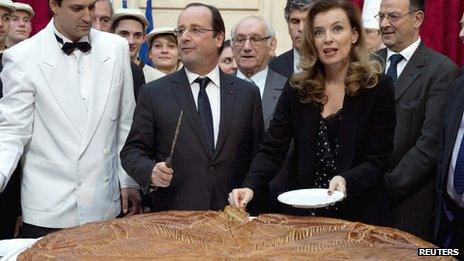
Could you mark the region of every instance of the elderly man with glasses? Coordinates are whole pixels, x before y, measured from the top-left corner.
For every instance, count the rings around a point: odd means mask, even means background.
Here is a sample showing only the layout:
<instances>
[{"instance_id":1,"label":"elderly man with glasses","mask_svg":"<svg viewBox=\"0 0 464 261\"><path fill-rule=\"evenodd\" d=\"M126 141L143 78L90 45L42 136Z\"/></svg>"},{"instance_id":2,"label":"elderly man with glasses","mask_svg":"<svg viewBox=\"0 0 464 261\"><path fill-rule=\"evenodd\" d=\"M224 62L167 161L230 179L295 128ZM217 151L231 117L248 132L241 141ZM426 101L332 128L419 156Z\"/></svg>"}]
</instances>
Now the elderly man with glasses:
<instances>
[{"instance_id":1,"label":"elderly man with glasses","mask_svg":"<svg viewBox=\"0 0 464 261\"><path fill-rule=\"evenodd\" d=\"M376 17L379 21L383 44L387 47L377 52L386 62L385 72L392 77L395 87L396 116L397 120L394 138L394 151L388 166L389 170L385 175L385 182L391 205L393 226L416 235L431 242L432 236L435 180L439 143L442 132L445 105L449 92L451 84L458 72L456 65L448 58L426 47L419 36L419 30L424 18L424 0L382 0L379 13Z\"/></svg>"},{"instance_id":2,"label":"elderly man with glasses","mask_svg":"<svg viewBox=\"0 0 464 261\"><path fill-rule=\"evenodd\" d=\"M228 192L241 183L251 163L252 158L263 135L263 119L259 89L250 83L224 73L218 68L218 60L223 46L225 30L221 15L215 7L206 4L194 3L186 6L179 16L176 34L178 39L180 56L184 67L178 71L147 84L141 88L129 136L121 153L123 167L141 186L151 191L153 205L151 209L155 211L172 210L222 210L228 203Z\"/></svg>"}]
</instances>

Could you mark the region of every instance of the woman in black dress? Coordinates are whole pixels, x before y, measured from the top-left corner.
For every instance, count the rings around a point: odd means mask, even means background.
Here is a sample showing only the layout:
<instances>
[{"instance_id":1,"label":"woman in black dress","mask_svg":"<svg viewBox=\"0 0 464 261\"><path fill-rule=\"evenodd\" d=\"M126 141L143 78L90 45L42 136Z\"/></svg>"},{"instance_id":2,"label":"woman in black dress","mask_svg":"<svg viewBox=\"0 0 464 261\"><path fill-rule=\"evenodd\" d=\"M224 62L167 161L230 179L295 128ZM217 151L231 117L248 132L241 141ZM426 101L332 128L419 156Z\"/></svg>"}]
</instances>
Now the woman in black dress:
<instances>
[{"instance_id":1,"label":"woman in black dress","mask_svg":"<svg viewBox=\"0 0 464 261\"><path fill-rule=\"evenodd\" d=\"M381 73L381 64L372 58L368 50L359 12L350 1L340 0L325 0L316 2L308 14L304 30L305 37L301 52L302 58L300 64L301 72L292 76L279 99L270 127L260 148L240 189L234 189L229 196L229 204L244 207L255 195L263 192L268 183L280 169L292 138L295 142L293 161L294 172L287 184L287 190L306 188L328 188L330 195L335 190L342 192L347 198L331 207L304 213L316 215L329 216L378 224L385 224L387 206L383 199L383 185L385 164L393 149L393 138L395 119L394 90L391 79Z\"/></svg>"}]
</instances>

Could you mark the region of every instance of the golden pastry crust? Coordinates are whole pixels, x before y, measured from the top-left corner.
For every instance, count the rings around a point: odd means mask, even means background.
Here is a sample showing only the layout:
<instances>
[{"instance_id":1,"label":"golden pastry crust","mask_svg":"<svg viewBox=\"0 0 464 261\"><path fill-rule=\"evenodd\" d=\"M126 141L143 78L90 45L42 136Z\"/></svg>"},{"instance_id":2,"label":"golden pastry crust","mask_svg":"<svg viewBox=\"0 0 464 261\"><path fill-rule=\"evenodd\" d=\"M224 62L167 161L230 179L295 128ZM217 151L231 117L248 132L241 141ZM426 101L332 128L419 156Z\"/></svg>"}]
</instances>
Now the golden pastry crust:
<instances>
[{"instance_id":1,"label":"golden pastry crust","mask_svg":"<svg viewBox=\"0 0 464 261\"><path fill-rule=\"evenodd\" d=\"M224 212L204 211L171 211L140 215L103 222L97 222L74 228L62 230L46 236L20 255L17 260L123 260L161 258L173 260L251 258L280 259L290 260L311 258L318 259L341 259L412 260L422 258L417 256L417 247L434 247L433 245L409 234L395 229L374 226L334 219L317 217L298 217L275 214L266 214L252 220L240 209L227 207Z\"/></svg>"}]
</instances>

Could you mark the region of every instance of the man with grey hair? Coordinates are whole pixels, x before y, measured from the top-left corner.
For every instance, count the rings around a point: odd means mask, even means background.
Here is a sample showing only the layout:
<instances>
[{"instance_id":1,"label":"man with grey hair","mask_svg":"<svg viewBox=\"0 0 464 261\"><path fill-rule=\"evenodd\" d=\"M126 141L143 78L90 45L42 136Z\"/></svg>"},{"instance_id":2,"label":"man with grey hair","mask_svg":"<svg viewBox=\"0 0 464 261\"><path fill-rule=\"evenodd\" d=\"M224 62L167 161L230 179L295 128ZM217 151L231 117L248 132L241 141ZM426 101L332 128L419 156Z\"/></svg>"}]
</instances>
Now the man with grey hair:
<instances>
[{"instance_id":1,"label":"man with grey hair","mask_svg":"<svg viewBox=\"0 0 464 261\"><path fill-rule=\"evenodd\" d=\"M303 40L303 30L309 8L311 7L315 0L287 0L286 6L284 10L289 32L292 42L292 49L280 55L274 59L269 63L269 67L275 71L288 78L295 72L299 70L300 50Z\"/></svg>"},{"instance_id":2,"label":"man with grey hair","mask_svg":"<svg viewBox=\"0 0 464 261\"><path fill-rule=\"evenodd\" d=\"M95 4L95 14L94 18L92 22L92 28L94 28L100 31L109 32L111 32L111 20L114 13L113 10L112 3L108 0L98 0Z\"/></svg>"},{"instance_id":3,"label":"man with grey hair","mask_svg":"<svg viewBox=\"0 0 464 261\"><path fill-rule=\"evenodd\" d=\"M242 19L235 25L231 32L232 42L232 48L238 68L236 77L252 82L259 88L262 101L263 118L266 130L268 128L274 112L275 107L287 80L287 78L281 75L267 66L272 53L275 51L277 43L275 36L275 32L269 21L264 18L254 16L250 16ZM263 208L267 212L274 212L278 211L277 195L282 191L284 181L277 180L278 184L270 183L273 184L269 188L267 201L259 200L255 202L265 202L267 203L257 207ZM278 177L286 177L288 161L287 160L283 169L278 175ZM265 195L259 195L259 197L265 197Z\"/></svg>"},{"instance_id":4,"label":"man with grey hair","mask_svg":"<svg viewBox=\"0 0 464 261\"><path fill-rule=\"evenodd\" d=\"M270 54L274 52L276 47L277 41L275 37L275 32L270 23L264 18L254 16L250 16L242 19L235 25L231 33L232 41L232 48L238 68L237 77L253 83L259 88L262 101L263 112L265 127L267 129L274 110L275 106L285 84L287 79L274 71L267 66L270 58Z\"/></svg>"}]
</instances>

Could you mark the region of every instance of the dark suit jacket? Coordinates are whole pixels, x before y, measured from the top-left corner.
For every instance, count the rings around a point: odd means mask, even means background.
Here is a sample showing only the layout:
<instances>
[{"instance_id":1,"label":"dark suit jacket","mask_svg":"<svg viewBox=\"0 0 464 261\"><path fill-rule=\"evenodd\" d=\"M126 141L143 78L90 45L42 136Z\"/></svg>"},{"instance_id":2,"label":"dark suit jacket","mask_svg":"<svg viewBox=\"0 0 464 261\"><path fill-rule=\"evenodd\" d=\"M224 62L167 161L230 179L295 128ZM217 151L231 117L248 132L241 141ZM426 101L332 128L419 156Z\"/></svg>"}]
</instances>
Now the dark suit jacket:
<instances>
[{"instance_id":1,"label":"dark suit jacket","mask_svg":"<svg viewBox=\"0 0 464 261\"><path fill-rule=\"evenodd\" d=\"M152 82L142 87L134 114L133 123L125 145L121 152L122 165L126 172L137 181L140 186L145 187L149 184L152 170L156 162L163 162L169 155L171 145L180 111L184 111L182 123L172 160L172 164L174 172L170 186L166 188L159 188L153 193L154 211L175 209L180 210L222 210L228 203L228 193L240 185L248 169L263 134L263 124L261 102L258 88L243 80L220 72L221 112L218 140L213 154L209 151L185 70L181 70Z\"/></svg>"},{"instance_id":2,"label":"dark suit jacket","mask_svg":"<svg viewBox=\"0 0 464 261\"><path fill-rule=\"evenodd\" d=\"M131 68L133 80L134 88L134 93L135 99L137 102L138 98L138 94L141 86L145 84L146 83L143 71L139 66L131 61Z\"/></svg>"},{"instance_id":3,"label":"dark suit jacket","mask_svg":"<svg viewBox=\"0 0 464 261\"><path fill-rule=\"evenodd\" d=\"M454 83L450 97L448 101L444 123L444 130L440 144L440 155L437 167L436 192L435 212L434 233L434 239L438 244L443 243L443 237L450 231L445 231L449 225L444 212L445 198L448 197L447 192L447 186L449 167L451 160L453 151L461 121L464 108L464 77L460 77ZM448 208L450 212L452 208Z\"/></svg>"},{"instance_id":4,"label":"dark suit jacket","mask_svg":"<svg viewBox=\"0 0 464 261\"><path fill-rule=\"evenodd\" d=\"M293 49L290 50L280 55L273 59L269 62L269 67L274 71L282 75L287 78L289 78L294 72L294 60Z\"/></svg>"},{"instance_id":5,"label":"dark suit jacket","mask_svg":"<svg viewBox=\"0 0 464 261\"><path fill-rule=\"evenodd\" d=\"M268 128L278 100L286 83L287 78L281 75L269 68L265 84L262 100L263 116L265 128L266 129Z\"/></svg>"},{"instance_id":6,"label":"dark suit jacket","mask_svg":"<svg viewBox=\"0 0 464 261\"><path fill-rule=\"evenodd\" d=\"M374 201L378 199L383 190L384 169L393 149L393 134L395 122L394 99L392 80L388 77L382 76L378 85L374 88L362 90L358 96L352 97L345 96L341 117L339 139L340 151L336 161L337 174L343 176L347 183L347 198L341 206L340 218L359 220L370 223L378 224L385 214L376 211L371 211ZM295 185L289 189L309 188L314 186L314 168L316 137L319 126L321 108L312 103L301 103L298 99L296 90L287 84L279 100L270 126L242 186L250 188L259 194L263 187L275 176L284 160L291 139L294 139L294 152L293 163L295 170L292 175Z\"/></svg>"},{"instance_id":7,"label":"dark suit jacket","mask_svg":"<svg viewBox=\"0 0 464 261\"><path fill-rule=\"evenodd\" d=\"M451 84L458 72L457 68L450 59L428 48L422 42L405 67L395 84L395 96L397 121L394 139L394 151L389 164L389 171L385 176L386 186L392 206L392 215L394 227L407 231L430 241L432 235L435 179L439 140L441 134L445 105ZM385 48L378 52L385 61L387 52Z\"/></svg>"}]
</instances>

